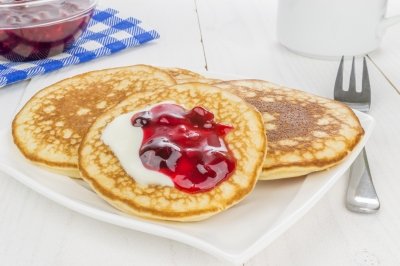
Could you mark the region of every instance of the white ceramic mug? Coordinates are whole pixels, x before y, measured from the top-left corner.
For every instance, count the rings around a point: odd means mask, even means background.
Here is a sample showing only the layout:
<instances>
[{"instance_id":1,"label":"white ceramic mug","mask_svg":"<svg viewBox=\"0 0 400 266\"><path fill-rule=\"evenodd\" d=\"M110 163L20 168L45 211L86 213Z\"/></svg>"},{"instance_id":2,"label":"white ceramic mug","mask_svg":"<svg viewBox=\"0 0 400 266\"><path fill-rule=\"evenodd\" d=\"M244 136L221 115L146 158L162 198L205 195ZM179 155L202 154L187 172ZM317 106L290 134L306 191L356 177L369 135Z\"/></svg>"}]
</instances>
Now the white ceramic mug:
<instances>
[{"instance_id":1,"label":"white ceramic mug","mask_svg":"<svg viewBox=\"0 0 400 266\"><path fill-rule=\"evenodd\" d=\"M400 15L388 18L385 18L387 4L387 0L279 0L277 28L277 35L279 42L292 51L308 56L321 57L327 57L354 56L366 54L373 51L379 47L385 29L394 24L400 21Z\"/></svg>"}]
</instances>

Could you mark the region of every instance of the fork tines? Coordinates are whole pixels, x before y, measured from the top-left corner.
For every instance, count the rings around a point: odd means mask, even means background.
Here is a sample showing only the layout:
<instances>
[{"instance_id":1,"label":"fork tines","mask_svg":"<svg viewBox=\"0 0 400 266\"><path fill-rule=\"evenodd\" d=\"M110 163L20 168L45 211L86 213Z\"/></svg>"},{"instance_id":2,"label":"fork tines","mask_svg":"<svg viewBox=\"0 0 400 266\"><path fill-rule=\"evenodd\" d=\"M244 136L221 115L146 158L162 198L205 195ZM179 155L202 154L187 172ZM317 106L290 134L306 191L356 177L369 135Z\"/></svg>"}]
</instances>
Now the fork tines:
<instances>
[{"instance_id":1,"label":"fork tines","mask_svg":"<svg viewBox=\"0 0 400 266\"><path fill-rule=\"evenodd\" d=\"M347 91L343 90L343 75L344 55L341 59L338 71L334 88L334 99L343 102L347 104L351 107L365 112L369 111L371 100L371 91L368 70L366 61L366 57L364 55L363 62L362 85L362 90L359 92L356 91L355 65L355 56L352 60L352 65L350 77L349 88Z\"/></svg>"}]
</instances>

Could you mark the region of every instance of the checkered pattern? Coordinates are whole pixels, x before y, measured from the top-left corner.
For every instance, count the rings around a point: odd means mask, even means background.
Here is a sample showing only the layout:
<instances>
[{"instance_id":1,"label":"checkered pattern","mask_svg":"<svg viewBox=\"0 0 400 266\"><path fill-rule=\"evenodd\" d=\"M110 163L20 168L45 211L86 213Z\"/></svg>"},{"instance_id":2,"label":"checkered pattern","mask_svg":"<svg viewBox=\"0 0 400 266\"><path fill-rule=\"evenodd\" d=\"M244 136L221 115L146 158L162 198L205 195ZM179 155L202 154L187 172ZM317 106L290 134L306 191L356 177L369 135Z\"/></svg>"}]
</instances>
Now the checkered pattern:
<instances>
[{"instance_id":1,"label":"checkered pattern","mask_svg":"<svg viewBox=\"0 0 400 266\"><path fill-rule=\"evenodd\" d=\"M31 78L37 75L51 72L66 66L77 64L89 61L99 57L109 55L129 47L137 46L155 39L159 38L159 34L155 30L146 31L137 25L142 22L134 18L121 18L116 10L112 9L107 9L103 10L95 10L86 30L82 35L67 51L52 57L41 60L26 62L12 62L0 61L0 88L7 85Z\"/></svg>"}]
</instances>

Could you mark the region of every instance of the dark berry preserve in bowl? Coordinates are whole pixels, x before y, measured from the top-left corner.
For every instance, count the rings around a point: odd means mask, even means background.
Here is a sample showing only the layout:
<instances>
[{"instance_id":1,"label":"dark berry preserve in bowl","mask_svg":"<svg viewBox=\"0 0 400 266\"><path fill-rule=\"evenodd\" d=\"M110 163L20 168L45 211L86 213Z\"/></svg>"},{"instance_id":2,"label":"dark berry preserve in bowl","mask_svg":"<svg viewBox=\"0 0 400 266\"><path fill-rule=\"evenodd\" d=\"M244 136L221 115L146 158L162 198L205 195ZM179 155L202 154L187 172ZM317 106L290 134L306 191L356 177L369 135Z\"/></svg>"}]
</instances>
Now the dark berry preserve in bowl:
<instances>
[{"instance_id":1,"label":"dark berry preserve in bowl","mask_svg":"<svg viewBox=\"0 0 400 266\"><path fill-rule=\"evenodd\" d=\"M0 0L0 56L11 61L29 61L41 59L61 53L70 47L80 36L85 29L91 17L98 0Z\"/></svg>"}]
</instances>

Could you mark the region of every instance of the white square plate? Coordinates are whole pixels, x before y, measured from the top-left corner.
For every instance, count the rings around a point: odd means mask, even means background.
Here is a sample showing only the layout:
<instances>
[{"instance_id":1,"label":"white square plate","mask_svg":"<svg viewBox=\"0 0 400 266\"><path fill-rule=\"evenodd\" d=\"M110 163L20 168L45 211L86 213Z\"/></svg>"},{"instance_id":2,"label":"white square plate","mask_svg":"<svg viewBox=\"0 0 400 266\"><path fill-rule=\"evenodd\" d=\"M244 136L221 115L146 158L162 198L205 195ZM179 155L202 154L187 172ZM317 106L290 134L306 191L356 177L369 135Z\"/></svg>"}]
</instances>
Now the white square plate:
<instances>
[{"instance_id":1,"label":"white square plate","mask_svg":"<svg viewBox=\"0 0 400 266\"><path fill-rule=\"evenodd\" d=\"M138 217L129 216L113 208L93 192L81 181L48 172L27 162L20 154L13 143L10 131L0 132L0 169L42 195L64 206L83 214L102 221L182 242L234 263L243 263L259 252L286 230L308 211L333 185L346 171L364 146L372 131L374 120L371 116L356 111L365 131L365 135L360 142L341 164L326 171L311 174L305 177L283 180L258 182L254 191L240 203L232 208L205 221L189 223L181 223L145 220ZM33 80L28 89L36 85L35 91L46 84L50 84L62 78L68 77L67 72L59 72L55 75L47 76L44 83L37 79ZM34 93L29 91L24 100ZM218 78L225 78L220 74Z\"/></svg>"}]
</instances>

